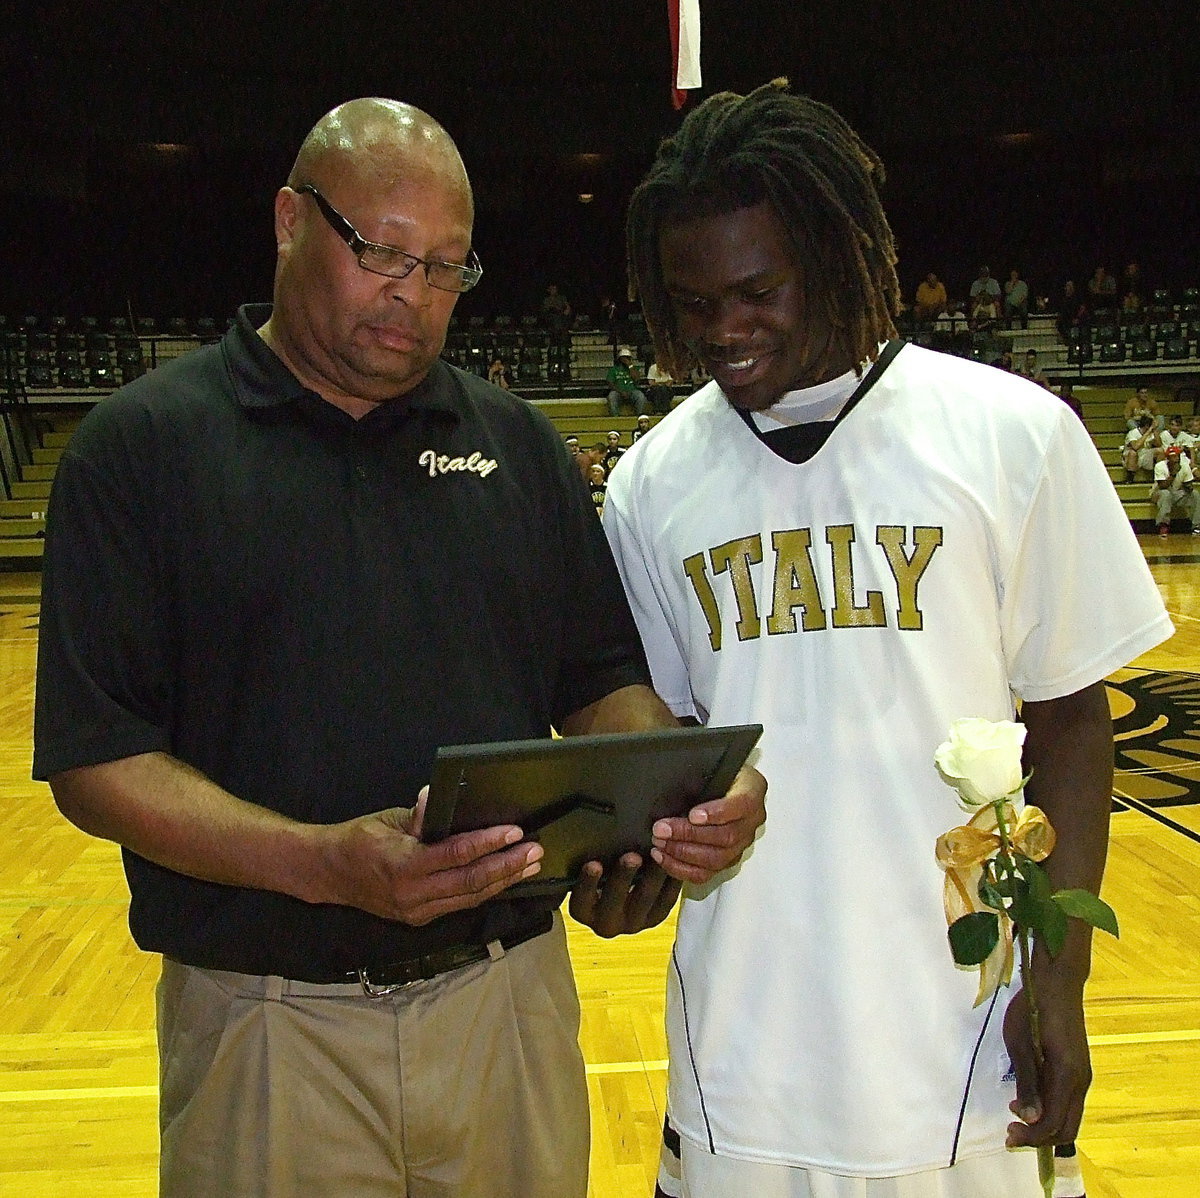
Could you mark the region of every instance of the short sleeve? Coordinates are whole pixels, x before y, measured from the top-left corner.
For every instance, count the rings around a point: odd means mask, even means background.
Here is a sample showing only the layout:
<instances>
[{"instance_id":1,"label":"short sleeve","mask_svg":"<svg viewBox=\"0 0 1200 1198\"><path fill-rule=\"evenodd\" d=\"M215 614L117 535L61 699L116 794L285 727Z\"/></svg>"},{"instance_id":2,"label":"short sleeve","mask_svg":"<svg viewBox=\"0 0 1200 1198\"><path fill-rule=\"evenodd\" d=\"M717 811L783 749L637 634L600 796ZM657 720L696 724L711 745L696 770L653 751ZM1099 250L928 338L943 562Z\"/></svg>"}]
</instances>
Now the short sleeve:
<instances>
[{"instance_id":1,"label":"short sleeve","mask_svg":"<svg viewBox=\"0 0 1200 1198\"><path fill-rule=\"evenodd\" d=\"M1062 697L1095 683L1170 636L1174 630L1126 514L1092 442L1078 420L1064 407L1048 449L1043 471L1003 581L1001 628L1012 690L1022 700L1039 701Z\"/></svg>"},{"instance_id":2,"label":"short sleeve","mask_svg":"<svg viewBox=\"0 0 1200 1198\"><path fill-rule=\"evenodd\" d=\"M694 705L686 662L665 612L663 592L654 575L649 553L634 524L629 508L629 488L614 474L614 481L610 483L602 520L645 650L655 690L676 716L704 718Z\"/></svg>"},{"instance_id":3,"label":"short sleeve","mask_svg":"<svg viewBox=\"0 0 1200 1198\"><path fill-rule=\"evenodd\" d=\"M168 681L169 639L150 532L153 503L127 480L119 484L115 478L121 475L69 449L60 462L48 508L36 687L33 773L39 780L66 769L170 748L169 727L172 689Z\"/></svg>"}]
</instances>

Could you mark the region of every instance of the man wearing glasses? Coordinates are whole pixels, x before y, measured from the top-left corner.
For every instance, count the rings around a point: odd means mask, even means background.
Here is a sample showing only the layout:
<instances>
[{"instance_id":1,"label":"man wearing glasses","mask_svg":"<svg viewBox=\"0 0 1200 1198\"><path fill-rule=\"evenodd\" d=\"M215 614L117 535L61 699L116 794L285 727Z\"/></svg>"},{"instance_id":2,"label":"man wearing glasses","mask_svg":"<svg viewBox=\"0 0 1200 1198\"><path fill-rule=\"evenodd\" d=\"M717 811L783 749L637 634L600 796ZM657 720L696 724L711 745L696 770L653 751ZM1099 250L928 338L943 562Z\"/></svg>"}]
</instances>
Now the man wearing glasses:
<instances>
[{"instance_id":1,"label":"man wearing glasses","mask_svg":"<svg viewBox=\"0 0 1200 1198\"><path fill-rule=\"evenodd\" d=\"M277 264L272 307L246 306L224 339L148 374L92 410L63 458L49 507L33 766L74 824L123 845L135 940L165 958L158 997L162 1198L310 1198L314 1195L581 1198L586 1190L588 1123L575 994L556 896L512 897L509 886L538 872L541 849L508 825L421 844L419 794L439 745L668 726L676 722L654 694L617 576L579 473L549 422L528 405L438 359L457 297L479 281L470 187L453 141L427 114L389 100L353 100L325 116L309 135L275 204ZM594 865L572 895L572 912L606 936L651 925L667 915L682 881L705 881L740 857L762 819L764 782L745 770L727 795L685 819L657 823L653 862L630 855L605 874Z\"/></svg>"}]
</instances>

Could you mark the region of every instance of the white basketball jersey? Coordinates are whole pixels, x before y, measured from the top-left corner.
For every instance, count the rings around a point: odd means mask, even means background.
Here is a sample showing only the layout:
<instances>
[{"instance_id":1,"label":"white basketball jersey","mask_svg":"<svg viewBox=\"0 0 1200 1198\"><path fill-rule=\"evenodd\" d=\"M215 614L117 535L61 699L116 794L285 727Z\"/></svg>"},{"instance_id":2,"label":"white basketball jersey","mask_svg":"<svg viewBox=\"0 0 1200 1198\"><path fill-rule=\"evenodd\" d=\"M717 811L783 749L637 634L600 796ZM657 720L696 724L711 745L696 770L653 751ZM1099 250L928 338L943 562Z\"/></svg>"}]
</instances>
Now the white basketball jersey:
<instances>
[{"instance_id":1,"label":"white basketball jersey","mask_svg":"<svg viewBox=\"0 0 1200 1198\"><path fill-rule=\"evenodd\" d=\"M671 1119L683 1135L722 1154L872 1177L925 1170L1002 1146L1014 1090L999 1028L1010 993L973 1010L978 974L955 969L948 947L934 843L964 815L933 767L933 752L957 717L1012 718L1015 698L1046 701L1090 685L1170 635L1171 625L1111 483L1081 423L1064 403L1026 380L974 363L906 345L810 460L795 465L773 453L710 383L637 442L610 480L604 519L647 649L656 687L673 710L715 725L760 722L766 727L756 764L768 780L767 825L739 867L684 898L668 984Z\"/></svg>"}]
</instances>

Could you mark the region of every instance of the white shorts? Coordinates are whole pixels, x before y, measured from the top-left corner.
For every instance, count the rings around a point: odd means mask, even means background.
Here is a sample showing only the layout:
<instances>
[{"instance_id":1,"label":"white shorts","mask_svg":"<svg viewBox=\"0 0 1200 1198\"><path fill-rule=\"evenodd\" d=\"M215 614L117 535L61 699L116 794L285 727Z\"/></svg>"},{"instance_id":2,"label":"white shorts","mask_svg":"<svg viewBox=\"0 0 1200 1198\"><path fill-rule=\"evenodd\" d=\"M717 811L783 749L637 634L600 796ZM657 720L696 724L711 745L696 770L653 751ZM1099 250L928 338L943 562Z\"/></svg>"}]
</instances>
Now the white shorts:
<instances>
[{"instance_id":1,"label":"white shorts","mask_svg":"<svg viewBox=\"0 0 1200 1198\"><path fill-rule=\"evenodd\" d=\"M679 1181L681 1198L742 1198L748 1194L758 1198L1042 1198L1035 1152L1002 1150L986 1156L959 1161L955 1166L916 1174L878 1178L851 1177L792 1166L751 1162L725 1156L714 1156L707 1150L681 1137L681 1176Z\"/></svg>"}]
</instances>

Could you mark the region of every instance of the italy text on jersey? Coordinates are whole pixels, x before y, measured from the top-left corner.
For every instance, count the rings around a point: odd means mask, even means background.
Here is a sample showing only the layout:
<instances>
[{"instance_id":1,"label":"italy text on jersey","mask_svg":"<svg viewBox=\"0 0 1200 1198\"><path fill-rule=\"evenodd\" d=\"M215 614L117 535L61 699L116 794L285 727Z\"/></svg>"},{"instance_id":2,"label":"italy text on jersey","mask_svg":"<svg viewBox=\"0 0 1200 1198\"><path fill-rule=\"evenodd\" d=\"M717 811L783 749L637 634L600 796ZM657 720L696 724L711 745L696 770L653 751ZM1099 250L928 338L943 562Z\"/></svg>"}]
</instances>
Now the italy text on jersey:
<instances>
[{"instance_id":1,"label":"italy text on jersey","mask_svg":"<svg viewBox=\"0 0 1200 1198\"><path fill-rule=\"evenodd\" d=\"M924 622L917 588L943 538L943 529L932 526L877 525L873 537L859 537L853 524L826 526L823 537L829 554L832 595L822 593L813 560L814 546L811 528L780 529L769 534L773 561L770 611L765 623L768 636L797 632L797 609L801 611L799 627L804 631L858 627L887 627L891 621L901 630L921 630ZM751 568L764 562L764 536L757 533L733 539L687 557L682 564L706 620L713 652L721 650L722 638L721 611L714 588L716 576L727 575L737 608L736 635L742 642L762 635L762 608L751 577ZM855 554L882 553L895 584L894 603L887 604L881 590L867 590L861 603L856 601L854 582Z\"/></svg>"}]
</instances>

